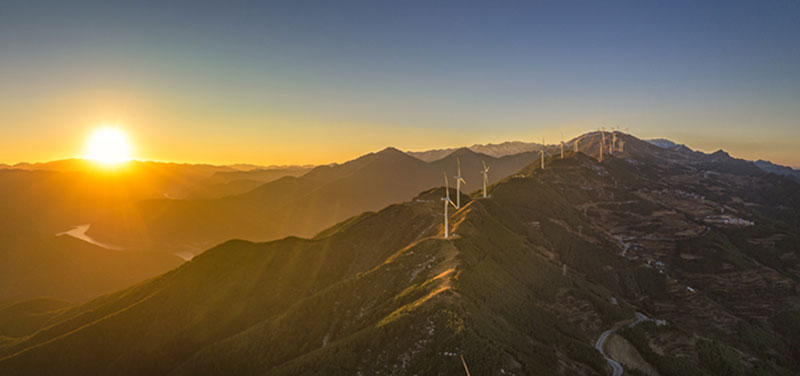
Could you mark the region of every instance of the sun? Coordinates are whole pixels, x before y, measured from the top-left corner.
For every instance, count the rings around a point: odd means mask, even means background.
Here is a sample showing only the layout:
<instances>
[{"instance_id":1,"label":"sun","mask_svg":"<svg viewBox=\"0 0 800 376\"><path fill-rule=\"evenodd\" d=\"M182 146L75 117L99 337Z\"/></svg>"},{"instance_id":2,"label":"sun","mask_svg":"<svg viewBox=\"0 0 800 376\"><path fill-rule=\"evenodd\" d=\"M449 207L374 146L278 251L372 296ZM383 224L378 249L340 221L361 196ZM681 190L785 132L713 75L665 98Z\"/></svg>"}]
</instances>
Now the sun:
<instances>
[{"instance_id":1,"label":"sun","mask_svg":"<svg viewBox=\"0 0 800 376\"><path fill-rule=\"evenodd\" d=\"M126 133L117 127L109 127L111 126L98 129L92 132L87 142L86 158L108 165L113 165L128 161L132 159L132 149Z\"/></svg>"}]
</instances>

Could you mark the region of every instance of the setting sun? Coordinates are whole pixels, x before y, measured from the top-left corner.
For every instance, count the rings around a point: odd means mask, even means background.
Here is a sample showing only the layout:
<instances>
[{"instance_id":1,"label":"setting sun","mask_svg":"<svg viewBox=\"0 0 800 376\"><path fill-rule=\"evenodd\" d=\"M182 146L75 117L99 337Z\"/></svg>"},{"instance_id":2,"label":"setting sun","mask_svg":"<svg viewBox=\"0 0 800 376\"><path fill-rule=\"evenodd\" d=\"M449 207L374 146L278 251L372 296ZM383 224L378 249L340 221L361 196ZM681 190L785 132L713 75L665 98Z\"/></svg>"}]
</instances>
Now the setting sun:
<instances>
[{"instance_id":1,"label":"setting sun","mask_svg":"<svg viewBox=\"0 0 800 376\"><path fill-rule=\"evenodd\" d=\"M87 143L87 158L105 164L115 164L127 161L132 159L131 148L128 138L125 132L118 128L114 127L105 127L96 130L92 133Z\"/></svg>"}]
</instances>

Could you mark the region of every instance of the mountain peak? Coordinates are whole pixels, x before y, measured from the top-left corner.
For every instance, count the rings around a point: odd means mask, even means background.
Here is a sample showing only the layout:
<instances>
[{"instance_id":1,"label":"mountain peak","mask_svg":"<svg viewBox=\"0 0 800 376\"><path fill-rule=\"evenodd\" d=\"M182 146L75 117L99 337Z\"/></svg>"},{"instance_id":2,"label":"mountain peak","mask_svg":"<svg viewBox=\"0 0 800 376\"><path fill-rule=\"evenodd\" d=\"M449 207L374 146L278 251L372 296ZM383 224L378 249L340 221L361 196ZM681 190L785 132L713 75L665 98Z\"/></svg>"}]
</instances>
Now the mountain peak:
<instances>
[{"instance_id":1,"label":"mountain peak","mask_svg":"<svg viewBox=\"0 0 800 376\"><path fill-rule=\"evenodd\" d=\"M711 154L712 156L719 157L730 157L730 154L722 149L719 149Z\"/></svg>"},{"instance_id":2,"label":"mountain peak","mask_svg":"<svg viewBox=\"0 0 800 376\"><path fill-rule=\"evenodd\" d=\"M377 154L403 154L405 155L406 154L396 148L389 146L376 153Z\"/></svg>"},{"instance_id":3,"label":"mountain peak","mask_svg":"<svg viewBox=\"0 0 800 376\"><path fill-rule=\"evenodd\" d=\"M480 154L476 152L467 147L462 147L457 149L450 153L447 157L458 157L474 155Z\"/></svg>"}]
</instances>

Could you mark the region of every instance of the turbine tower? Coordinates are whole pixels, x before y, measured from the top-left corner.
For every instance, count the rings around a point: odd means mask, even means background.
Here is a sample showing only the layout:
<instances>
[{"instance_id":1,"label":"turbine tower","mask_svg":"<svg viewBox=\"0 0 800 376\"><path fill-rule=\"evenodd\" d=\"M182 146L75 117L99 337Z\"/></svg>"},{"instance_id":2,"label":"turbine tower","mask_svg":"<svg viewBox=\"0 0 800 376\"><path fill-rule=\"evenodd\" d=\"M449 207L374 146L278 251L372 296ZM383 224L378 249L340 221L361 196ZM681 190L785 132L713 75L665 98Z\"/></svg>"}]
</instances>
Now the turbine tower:
<instances>
[{"instance_id":1,"label":"turbine tower","mask_svg":"<svg viewBox=\"0 0 800 376\"><path fill-rule=\"evenodd\" d=\"M563 138L564 140L563 133L564 132L561 132L560 153L560 158L563 159L564 157L564 143Z\"/></svg>"},{"instance_id":2,"label":"turbine tower","mask_svg":"<svg viewBox=\"0 0 800 376\"><path fill-rule=\"evenodd\" d=\"M485 161L482 161L483 165L483 169L481 172L483 176L483 198L486 198L487 196L488 174L489 168L490 167L485 164Z\"/></svg>"},{"instance_id":3,"label":"turbine tower","mask_svg":"<svg viewBox=\"0 0 800 376\"><path fill-rule=\"evenodd\" d=\"M599 148L599 162L602 162L603 160L603 150L605 146L605 137L604 130L602 130L600 131L601 135L601 144Z\"/></svg>"},{"instance_id":4,"label":"turbine tower","mask_svg":"<svg viewBox=\"0 0 800 376\"><path fill-rule=\"evenodd\" d=\"M466 183L464 179L462 178L460 168L460 160L457 156L457 175L454 177L456 181L457 185L457 189L456 208L460 210L460 189L461 183Z\"/></svg>"},{"instance_id":5,"label":"turbine tower","mask_svg":"<svg viewBox=\"0 0 800 376\"><path fill-rule=\"evenodd\" d=\"M576 154L579 152L579 142L581 138L580 136L576 138L574 142L574 150Z\"/></svg>"},{"instance_id":6,"label":"turbine tower","mask_svg":"<svg viewBox=\"0 0 800 376\"><path fill-rule=\"evenodd\" d=\"M609 153L612 154L613 154L613 152L616 147L616 131L612 129L612 143L609 148Z\"/></svg>"},{"instance_id":7,"label":"turbine tower","mask_svg":"<svg viewBox=\"0 0 800 376\"><path fill-rule=\"evenodd\" d=\"M443 173L446 186L446 197L440 199L444 202L444 237L446 240L449 236L449 226L448 222L449 216L448 209L448 205L456 206L452 201L449 196L449 184L446 172Z\"/></svg>"},{"instance_id":8,"label":"turbine tower","mask_svg":"<svg viewBox=\"0 0 800 376\"><path fill-rule=\"evenodd\" d=\"M542 147L540 151L541 153L541 168L544 169L545 167L544 160L545 156L544 153L545 145L545 141L543 137L542 140Z\"/></svg>"}]
</instances>

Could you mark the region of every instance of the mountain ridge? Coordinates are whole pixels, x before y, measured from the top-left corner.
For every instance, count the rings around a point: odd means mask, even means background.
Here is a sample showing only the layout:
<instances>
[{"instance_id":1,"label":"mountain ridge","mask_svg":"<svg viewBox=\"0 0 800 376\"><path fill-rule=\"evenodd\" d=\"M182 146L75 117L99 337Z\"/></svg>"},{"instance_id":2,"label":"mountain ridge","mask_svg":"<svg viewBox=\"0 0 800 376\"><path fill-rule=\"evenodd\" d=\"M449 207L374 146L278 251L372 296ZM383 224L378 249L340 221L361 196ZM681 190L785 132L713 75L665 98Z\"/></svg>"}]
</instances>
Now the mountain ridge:
<instances>
[{"instance_id":1,"label":"mountain ridge","mask_svg":"<svg viewBox=\"0 0 800 376\"><path fill-rule=\"evenodd\" d=\"M792 351L793 333L800 328L798 287L800 200L798 184L729 157L666 150L620 133L625 150L606 152L599 163L600 135L593 132L580 141L584 152L547 155L544 170L537 160L491 186L489 199L474 195L450 217L454 237L442 239L441 187L428 190L407 201L353 217L309 239L291 237L265 243L227 241L165 275L59 314L33 336L0 346L0 371L10 374L70 369L74 373L268 374L453 374L462 372L461 353L474 374L599 374L609 372L605 361L592 345L605 329L633 322L636 311L659 320L620 330L616 338L629 344L660 374L788 374L800 364ZM730 224L708 221L722 209L728 215L746 218L754 224ZM778 338L764 350L759 338ZM776 209L773 203L782 201L786 209Z\"/></svg>"}]
</instances>

